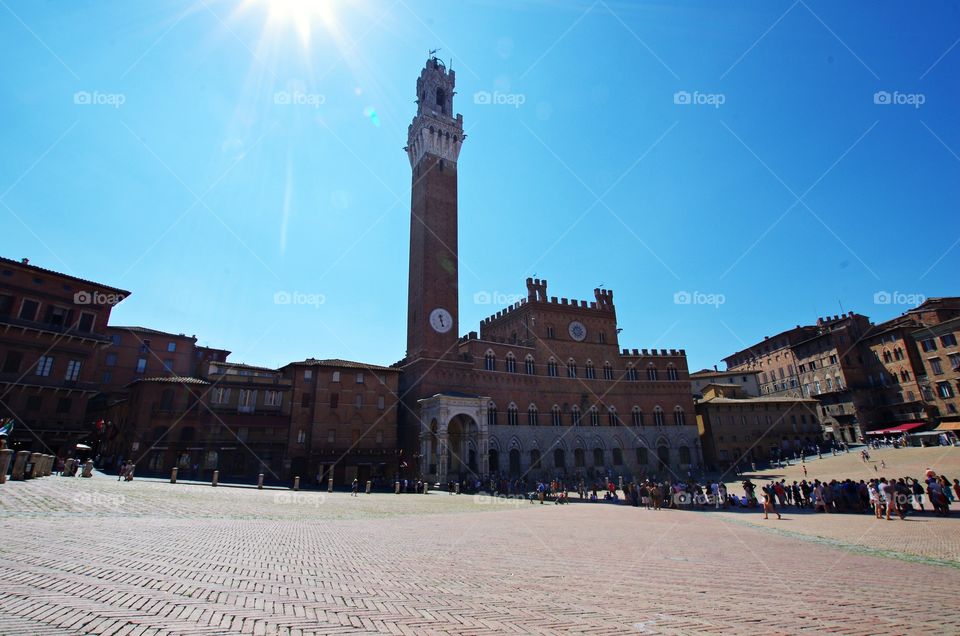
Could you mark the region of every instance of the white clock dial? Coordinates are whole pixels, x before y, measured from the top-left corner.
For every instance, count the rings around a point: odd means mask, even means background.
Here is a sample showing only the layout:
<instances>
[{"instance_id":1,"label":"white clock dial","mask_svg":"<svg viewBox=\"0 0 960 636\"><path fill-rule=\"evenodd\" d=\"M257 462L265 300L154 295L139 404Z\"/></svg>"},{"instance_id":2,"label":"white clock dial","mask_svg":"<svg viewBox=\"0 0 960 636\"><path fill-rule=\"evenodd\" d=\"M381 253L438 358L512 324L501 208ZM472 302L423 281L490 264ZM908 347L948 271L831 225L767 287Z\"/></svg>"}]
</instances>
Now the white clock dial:
<instances>
[{"instance_id":1,"label":"white clock dial","mask_svg":"<svg viewBox=\"0 0 960 636\"><path fill-rule=\"evenodd\" d=\"M450 312L442 308L436 308L429 314L429 322L431 327L438 333L447 333L453 326L453 321Z\"/></svg>"},{"instance_id":2,"label":"white clock dial","mask_svg":"<svg viewBox=\"0 0 960 636\"><path fill-rule=\"evenodd\" d=\"M580 342L586 338L587 332L586 328L580 321L572 321L568 327L568 333L573 340Z\"/></svg>"}]
</instances>

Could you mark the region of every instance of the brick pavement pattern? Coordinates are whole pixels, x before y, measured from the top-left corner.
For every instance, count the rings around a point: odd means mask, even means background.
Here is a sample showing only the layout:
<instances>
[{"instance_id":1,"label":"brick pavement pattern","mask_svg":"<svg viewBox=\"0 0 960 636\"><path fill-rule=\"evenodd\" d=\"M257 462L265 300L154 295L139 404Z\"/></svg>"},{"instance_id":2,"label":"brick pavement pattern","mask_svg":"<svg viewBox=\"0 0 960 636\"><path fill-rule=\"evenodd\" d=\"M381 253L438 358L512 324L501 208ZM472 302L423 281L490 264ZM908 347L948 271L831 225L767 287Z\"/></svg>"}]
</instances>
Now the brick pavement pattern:
<instances>
[{"instance_id":1,"label":"brick pavement pattern","mask_svg":"<svg viewBox=\"0 0 960 636\"><path fill-rule=\"evenodd\" d=\"M589 633L594 634L738 634L743 633L960 634L960 608L950 600L960 595L960 568L870 556L768 532L714 514L664 510L656 512L606 504L538 505L519 502L492 504L487 499L443 494L360 496L244 490L140 481L121 483L106 477L79 479L51 477L36 481L8 483L0 491L0 634L284 634L376 633L397 634Z\"/></svg>"}]
</instances>

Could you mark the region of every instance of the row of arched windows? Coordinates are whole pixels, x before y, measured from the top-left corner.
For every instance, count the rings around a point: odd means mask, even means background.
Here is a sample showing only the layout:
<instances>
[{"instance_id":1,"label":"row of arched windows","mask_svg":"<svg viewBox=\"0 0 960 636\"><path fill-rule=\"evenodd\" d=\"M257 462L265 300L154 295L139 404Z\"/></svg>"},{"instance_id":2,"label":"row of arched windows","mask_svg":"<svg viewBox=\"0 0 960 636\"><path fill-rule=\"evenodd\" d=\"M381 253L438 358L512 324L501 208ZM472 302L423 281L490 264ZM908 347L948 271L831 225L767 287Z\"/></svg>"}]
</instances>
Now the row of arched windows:
<instances>
[{"instance_id":1,"label":"row of arched windows","mask_svg":"<svg viewBox=\"0 0 960 636\"><path fill-rule=\"evenodd\" d=\"M644 413L638 406L634 406L630 413L630 423L634 426L642 426L650 424L659 427L667 425L667 418L661 406L655 406L649 423ZM519 409L516 404L511 402L506 411L506 425L515 426L520 423ZM525 424L532 426L538 426L540 422L539 409L535 404L531 403L527 409ZM607 426L617 426L623 423L615 407L611 406L606 408L605 418ZM570 426L579 426L583 425L583 415L579 406L573 405L568 412ZM564 422L564 415L559 405L554 404L550 410L550 424L554 426L562 426ZM587 423L591 426L600 426L602 420L600 409L595 405L587 410ZM499 424L498 411L495 403L489 402L487 413L487 424L493 426ZM685 412L678 404L673 411L672 424L676 426L686 426Z\"/></svg>"},{"instance_id":2,"label":"row of arched windows","mask_svg":"<svg viewBox=\"0 0 960 636\"><path fill-rule=\"evenodd\" d=\"M495 353L489 349L484 355L484 369L488 371L497 371L497 359ZM576 362L573 358L569 358L566 363L566 378L579 378L579 370ZM513 353L508 353L505 359L505 369L507 373L517 373L517 360ZM557 360L551 356L547 363L547 376L552 377L559 377L559 366ZM524 372L529 375L536 375L536 365L532 355L527 355L524 361ZM596 370L592 361L588 360L583 369L585 379L597 379ZM646 380L656 381L660 378L658 369L651 362L646 369ZM603 380L614 380L614 369L610 362L604 362L603 369ZM670 364L666 369L666 380L675 381L679 379L678 371L674 365ZM627 380L636 381L640 378L637 370L632 364L628 364L626 371Z\"/></svg>"}]
</instances>

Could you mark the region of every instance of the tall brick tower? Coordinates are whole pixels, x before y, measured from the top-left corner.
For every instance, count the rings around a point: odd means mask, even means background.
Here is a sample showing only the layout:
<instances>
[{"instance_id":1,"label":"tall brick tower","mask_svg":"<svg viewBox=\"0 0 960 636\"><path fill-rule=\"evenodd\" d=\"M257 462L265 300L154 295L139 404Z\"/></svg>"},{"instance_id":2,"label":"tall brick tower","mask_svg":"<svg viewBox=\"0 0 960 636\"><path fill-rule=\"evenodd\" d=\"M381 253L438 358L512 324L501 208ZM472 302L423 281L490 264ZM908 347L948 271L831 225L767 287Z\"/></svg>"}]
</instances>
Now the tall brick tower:
<instances>
[{"instance_id":1,"label":"tall brick tower","mask_svg":"<svg viewBox=\"0 0 960 636\"><path fill-rule=\"evenodd\" d=\"M464 135L461 115L453 115L455 73L435 57L430 57L417 80L417 112L408 130L407 152L412 170L411 223L409 273L407 359L449 357L458 339L457 162Z\"/></svg>"}]
</instances>

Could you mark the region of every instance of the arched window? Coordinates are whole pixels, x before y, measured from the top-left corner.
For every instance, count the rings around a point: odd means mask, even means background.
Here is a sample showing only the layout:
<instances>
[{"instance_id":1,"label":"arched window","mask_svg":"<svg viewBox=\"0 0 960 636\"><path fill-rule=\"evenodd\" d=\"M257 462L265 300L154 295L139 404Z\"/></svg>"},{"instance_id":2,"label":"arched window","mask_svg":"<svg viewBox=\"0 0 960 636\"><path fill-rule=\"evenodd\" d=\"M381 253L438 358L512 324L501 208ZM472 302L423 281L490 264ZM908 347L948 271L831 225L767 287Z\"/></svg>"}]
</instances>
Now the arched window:
<instances>
[{"instance_id":1,"label":"arched window","mask_svg":"<svg viewBox=\"0 0 960 636\"><path fill-rule=\"evenodd\" d=\"M599 415L598 410L596 406L592 406L590 409L590 426L599 426Z\"/></svg>"},{"instance_id":2,"label":"arched window","mask_svg":"<svg viewBox=\"0 0 960 636\"><path fill-rule=\"evenodd\" d=\"M587 360L585 367L585 377L588 379L594 379L596 378L594 365L591 360Z\"/></svg>"},{"instance_id":3,"label":"arched window","mask_svg":"<svg viewBox=\"0 0 960 636\"><path fill-rule=\"evenodd\" d=\"M678 456L680 464L687 465L691 464L691 453L689 447L685 446L680 446L678 450Z\"/></svg>"},{"instance_id":4,"label":"arched window","mask_svg":"<svg viewBox=\"0 0 960 636\"><path fill-rule=\"evenodd\" d=\"M554 451L554 462L555 468L563 470L565 467L565 454L563 448L556 448Z\"/></svg>"},{"instance_id":5,"label":"arched window","mask_svg":"<svg viewBox=\"0 0 960 636\"><path fill-rule=\"evenodd\" d=\"M581 426L581 412L579 406L575 405L571 409L571 422L573 426Z\"/></svg>"},{"instance_id":6,"label":"arched window","mask_svg":"<svg viewBox=\"0 0 960 636\"><path fill-rule=\"evenodd\" d=\"M608 362L604 362L604 380L613 380L613 370L612 365Z\"/></svg>"},{"instance_id":7,"label":"arched window","mask_svg":"<svg viewBox=\"0 0 960 636\"><path fill-rule=\"evenodd\" d=\"M553 426L561 426L562 422L561 417L561 410L558 405L554 405L551 410L551 418Z\"/></svg>"},{"instance_id":8,"label":"arched window","mask_svg":"<svg viewBox=\"0 0 960 636\"><path fill-rule=\"evenodd\" d=\"M664 420L662 408L660 406L656 406L653 413L654 421L655 426L660 427L664 426Z\"/></svg>"},{"instance_id":9,"label":"arched window","mask_svg":"<svg viewBox=\"0 0 960 636\"><path fill-rule=\"evenodd\" d=\"M489 465L489 469L491 473L498 473L500 469L499 458L499 452L496 448L492 448L488 450Z\"/></svg>"},{"instance_id":10,"label":"arched window","mask_svg":"<svg viewBox=\"0 0 960 636\"><path fill-rule=\"evenodd\" d=\"M514 448L509 451L509 471L511 475L518 475L521 471L521 450Z\"/></svg>"},{"instance_id":11,"label":"arched window","mask_svg":"<svg viewBox=\"0 0 960 636\"><path fill-rule=\"evenodd\" d=\"M637 381L638 379L637 372L633 365L628 365L627 372L627 376L628 380L633 381Z\"/></svg>"},{"instance_id":12,"label":"arched window","mask_svg":"<svg viewBox=\"0 0 960 636\"><path fill-rule=\"evenodd\" d=\"M647 369L648 380L655 381L657 380L657 368L651 365Z\"/></svg>"},{"instance_id":13,"label":"arched window","mask_svg":"<svg viewBox=\"0 0 960 636\"><path fill-rule=\"evenodd\" d=\"M558 373L557 372L557 364L555 359L551 357L548 362L548 377L557 377Z\"/></svg>"},{"instance_id":14,"label":"arched window","mask_svg":"<svg viewBox=\"0 0 960 636\"><path fill-rule=\"evenodd\" d=\"M672 363L667 367L668 380L674 381L678 381L678 373L676 368Z\"/></svg>"},{"instance_id":15,"label":"arched window","mask_svg":"<svg viewBox=\"0 0 960 636\"><path fill-rule=\"evenodd\" d=\"M538 410L535 404L530 404L528 408L528 424L531 426L538 426Z\"/></svg>"},{"instance_id":16,"label":"arched window","mask_svg":"<svg viewBox=\"0 0 960 636\"><path fill-rule=\"evenodd\" d=\"M675 425L679 426L683 426L686 424L685 419L685 414L683 410L680 406L676 406L674 410L674 415Z\"/></svg>"},{"instance_id":17,"label":"arched window","mask_svg":"<svg viewBox=\"0 0 960 636\"><path fill-rule=\"evenodd\" d=\"M638 447L636 450L636 455L637 463L641 465L647 465L649 460L648 459L648 449L645 447Z\"/></svg>"},{"instance_id":18,"label":"arched window","mask_svg":"<svg viewBox=\"0 0 960 636\"><path fill-rule=\"evenodd\" d=\"M577 378L577 367L575 362L572 358L567 360L567 374L568 378Z\"/></svg>"},{"instance_id":19,"label":"arched window","mask_svg":"<svg viewBox=\"0 0 960 636\"><path fill-rule=\"evenodd\" d=\"M497 408L494 402L490 401L488 405L487 421L489 426L497 426Z\"/></svg>"},{"instance_id":20,"label":"arched window","mask_svg":"<svg viewBox=\"0 0 960 636\"><path fill-rule=\"evenodd\" d=\"M514 355L511 351L506 356L506 371L509 373L516 373L516 360Z\"/></svg>"},{"instance_id":21,"label":"arched window","mask_svg":"<svg viewBox=\"0 0 960 636\"><path fill-rule=\"evenodd\" d=\"M532 356L528 354L525 359L525 370L526 374L531 375L535 374L535 365L534 360Z\"/></svg>"},{"instance_id":22,"label":"arched window","mask_svg":"<svg viewBox=\"0 0 960 636\"><path fill-rule=\"evenodd\" d=\"M507 425L514 426L518 425L518 411L516 406L513 402L508 406L507 417Z\"/></svg>"},{"instance_id":23,"label":"arched window","mask_svg":"<svg viewBox=\"0 0 960 636\"><path fill-rule=\"evenodd\" d=\"M585 456L584 449L580 448L576 448L574 451L574 463L576 468L581 468L585 467Z\"/></svg>"},{"instance_id":24,"label":"arched window","mask_svg":"<svg viewBox=\"0 0 960 636\"><path fill-rule=\"evenodd\" d=\"M634 406L631 411L631 417L633 426L642 426L644 422L643 421L643 414L638 406Z\"/></svg>"},{"instance_id":25,"label":"arched window","mask_svg":"<svg viewBox=\"0 0 960 636\"><path fill-rule=\"evenodd\" d=\"M604 454L603 449L599 448L595 448L593 451L594 461L594 466L604 466Z\"/></svg>"},{"instance_id":26,"label":"arched window","mask_svg":"<svg viewBox=\"0 0 960 636\"><path fill-rule=\"evenodd\" d=\"M608 406L608 426L619 426L619 419L616 410L614 406Z\"/></svg>"},{"instance_id":27,"label":"arched window","mask_svg":"<svg viewBox=\"0 0 960 636\"><path fill-rule=\"evenodd\" d=\"M616 447L612 449L612 457L613 465L617 466L621 466L623 463L623 458L622 449Z\"/></svg>"},{"instance_id":28,"label":"arched window","mask_svg":"<svg viewBox=\"0 0 960 636\"><path fill-rule=\"evenodd\" d=\"M539 449L534 449L530 451L531 469L535 470L539 470L541 467L541 455Z\"/></svg>"},{"instance_id":29,"label":"arched window","mask_svg":"<svg viewBox=\"0 0 960 636\"><path fill-rule=\"evenodd\" d=\"M496 368L496 357L492 350L488 350L485 354L485 370L490 371L494 371Z\"/></svg>"}]
</instances>

